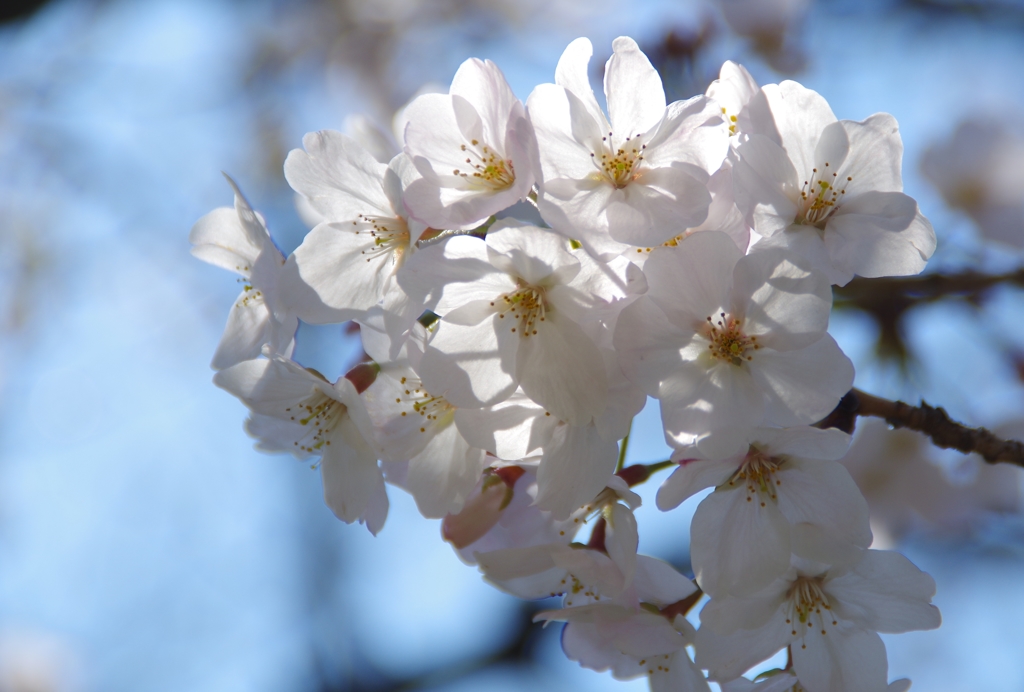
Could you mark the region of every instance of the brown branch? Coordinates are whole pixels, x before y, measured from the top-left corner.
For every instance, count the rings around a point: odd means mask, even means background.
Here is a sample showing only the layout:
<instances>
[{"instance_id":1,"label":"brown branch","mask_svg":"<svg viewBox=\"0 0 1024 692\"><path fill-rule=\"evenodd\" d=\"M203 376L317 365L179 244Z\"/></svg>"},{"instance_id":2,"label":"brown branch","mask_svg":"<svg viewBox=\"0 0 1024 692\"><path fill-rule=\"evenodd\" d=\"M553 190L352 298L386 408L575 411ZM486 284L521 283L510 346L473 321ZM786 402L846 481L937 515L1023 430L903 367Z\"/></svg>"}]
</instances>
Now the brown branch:
<instances>
[{"instance_id":1,"label":"brown branch","mask_svg":"<svg viewBox=\"0 0 1024 692\"><path fill-rule=\"evenodd\" d=\"M1006 284L1024 286L1024 269L1002 274L990 274L968 271L957 274L931 274L908 277L894 277L867 279L857 278L845 286L834 288L835 301L837 305L850 305L858 307L896 300L917 303L931 302L946 297L958 297L974 300L997 285Z\"/></svg>"},{"instance_id":2,"label":"brown branch","mask_svg":"<svg viewBox=\"0 0 1024 692\"><path fill-rule=\"evenodd\" d=\"M831 426L851 433L857 416L869 416L882 418L894 427L911 429L928 435L934 444L943 448L951 448L965 453L977 453L989 463L1005 462L1024 468L1024 443L1014 440L1003 440L984 428L971 428L952 420L941 407L933 407L922 401L921 406L912 406L900 401L892 401L866 393L853 388L841 401L834 411L816 425L823 428Z\"/></svg>"}]
</instances>

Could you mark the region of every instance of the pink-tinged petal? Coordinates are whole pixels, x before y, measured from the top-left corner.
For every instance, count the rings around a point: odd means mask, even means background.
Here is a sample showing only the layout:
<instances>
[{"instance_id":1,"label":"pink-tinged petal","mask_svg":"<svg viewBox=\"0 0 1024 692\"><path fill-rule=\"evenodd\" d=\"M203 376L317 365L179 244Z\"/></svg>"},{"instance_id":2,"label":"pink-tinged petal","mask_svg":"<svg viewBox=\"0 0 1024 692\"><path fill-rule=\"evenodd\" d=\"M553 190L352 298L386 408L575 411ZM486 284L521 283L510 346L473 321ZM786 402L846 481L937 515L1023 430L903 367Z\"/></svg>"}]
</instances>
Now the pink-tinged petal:
<instances>
[{"instance_id":1,"label":"pink-tinged petal","mask_svg":"<svg viewBox=\"0 0 1024 692\"><path fill-rule=\"evenodd\" d=\"M825 583L825 591L835 602L835 612L841 617L852 621L862 627L881 632L896 633L937 628L942 622L937 608L929 603L935 592L935 582L930 576L920 570L901 554L889 551L867 550L858 564L850 571Z\"/></svg>"},{"instance_id":2,"label":"pink-tinged petal","mask_svg":"<svg viewBox=\"0 0 1024 692\"><path fill-rule=\"evenodd\" d=\"M818 341L804 349L782 352L764 350L757 352L749 372L766 398L765 421L783 427L808 424L819 420L832 411L852 386L854 374L853 366L831 336L826 334Z\"/></svg>"},{"instance_id":3,"label":"pink-tinged petal","mask_svg":"<svg viewBox=\"0 0 1024 692\"><path fill-rule=\"evenodd\" d=\"M223 207L214 210L200 218L190 231L189 241L192 245L191 254L201 260L213 265L249 277L252 265L262 250L264 243L252 238L246 231L239 219L237 211L233 208Z\"/></svg>"},{"instance_id":4,"label":"pink-tinged petal","mask_svg":"<svg viewBox=\"0 0 1024 692\"><path fill-rule=\"evenodd\" d=\"M422 515L428 518L441 518L447 514L460 512L486 464L486 453L481 449L471 447L461 435L453 422L449 421L441 430L433 434L421 451L410 459L404 486L413 496Z\"/></svg>"},{"instance_id":5,"label":"pink-tinged petal","mask_svg":"<svg viewBox=\"0 0 1024 692\"><path fill-rule=\"evenodd\" d=\"M746 255L736 265L731 302L734 314L738 313L745 317L743 331L748 337L755 336L762 347L780 351L804 348L821 338L827 329L832 300L831 286L824 274L811 270L806 261L796 261L779 247Z\"/></svg>"},{"instance_id":6,"label":"pink-tinged petal","mask_svg":"<svg viewBox=\"0 0 1024 692\"><path fill-rule=\"evenodd\" d=\"M337 517L347 523L352 523L363 517L376 493L378 484L383 488L383 478L373 451L362 439L351 420L344 419L339 424L341 434L332 435L330 446L325 446L320 466L323 480L325 501Z\"/></svg>"},{"instance_id":7,"label":"pink-tinged petal","mask_svg":"<svg viewBox=\"0 0 1024 692\"><path fill-rule=\"evenodd\" d=\"M789 459L775 475L779 509L791 525L806 522L824 529L833 539L852 543L866 549L872 540L868 519L868 507L856 484L845 467L835 461Z\"/></svg>"},{"instance_id":8,"label":"pink-tinged petal","mask_svg":"<svg viewBox=\"0 0 1024 692\"><path fill-rule=\"evenodd\" d=\"M260 357L262 346L270 341L271 329L271 316L263 299L254 288L250 287L239 295L229 314L226 326L211 363L212 368L220 370L244 361Z\"/></svg>"},{"instance_id":9,"label":"pink-tinged petal","mask_svg":"<svg viewBox=\"0 0 1024 692\"><path fill-rule=\"evenodd\" d=\"M325 130L306 134L302 141L305 151L296 149L289 153L284 166L285 176L292 188L305 197L313 208L328 222L352 221L360 215L396 216L396 211L384 191L383 182L388 166L379 162L365 149L353 140L336 131Z\"/></svg>"},{"instance_id":10,"label":"pink-tinged petal","mask_svg":"<svg viewBox=\"0 0 1024 692\"><path fill-rule=\"evenodd\" d=\"M496 334L498 317L494 317L476 325L468 326L442 321L437 325L434 337L426 348L421 362L420 373L427 390L436 395L443 396L456 407L475 408L496 403L509 397L516 388L516 382L511 374L512 366L499 350L499 341Z\"/></svg>"},{"instance_id":11,"label":"pink-tinged petal","mask_svg":"<svg viewBox=\"0 0 1024 692\"><path fill-rule=\"evenodd\" d=\"M900 192L867 192L846 201L827 224L824 239L825 245L834 264L849 271L868 278L920 274L935 249L936 239L932 225L919 213L916 201Z\"/></svg>"},{"instance_id":12,"label":"pink-tinged petal","mask_svg":"<svg viewBox=\"0 0 1024 692\"><path fill-rule=\"evenodd\" d=\"M782 140L782 145L796 169L802 175L808 175L814 167L814 150L822 131L837 119L825 99L816 92L806 88L796 82L787 80L778 85L768 85L762 88L763 93L767 96L777 128Z\"/></svg>"},{"instance_id":13,"label":"pink-tinged petal","mask_svg":"<svg viewBox=\"0 0 1024 692\"><path fill-rule=\"evenodd\" d=\"M850 151L840 175L840 180L848 196L854 196L870 190L889 192L902 192L901 162L903 153L903 147L897 122L890 114L878 113L861 122L845 120L840 122L847 132L850 144ZM846 181L846 176L853 177L852 181Z\"/></svg>"},{"instance_id":14,"label":"pink-tinged petal","mask_svg":"<svg viewBox=\"0 0 1024 692\"><path fill-rule=\"evenodd\" d=\"M555 83L572 93L577 97L595 121L601 124L600 130L604 130L607 121L595 97L590 83L588 67L593 51L591 42L586 38L578 38L570 43L561 56L555 70Z\"/></svg>"},{"instance_id":15,"label":"pink-tinged petal","mask_svg":"<svg viewBox=\"0 0 1024 692\"><path fill-rule=\"evenodd\" d=\"M676 507L691 496L708 487L716 487L724 483L736 472L743 460L746 452L722 461L696 460L685 460L664 482L657 493L657 507L663 511L667 511Z\"/></svg>"},{"instance_id":16,"label":"pink-tinged petal","mask_svg":"<svg viewBox=\"0 0 1024 692\"><path fill-rule=\"evenodd\" d=\"M647 294L664 312L676 326L701 332L706 324L706 318L717 316L720 310L728 307L731 286L735 267L743 254L724 233L706 232L687 237L675 247L665 247L652 254L643 267L649 286Z\"/></svg>"},{"instance_id":17,"label":"pink-tinged petal","mask_svg":"<svg viewBox=\"0 0 1024 692\"><path fill-rule=\"evenodd\" d=\"M457 549L462 549L478 541L496 525L508 503L512 491L495 476L490 476L483 484L481 491L468 499L459 513L446 515L442 523L442 537Z\"/></svg>"},{"instance_id":18,"label":"pink-tinged petal","mask_svg":"<svg viewBox=\"0 0 1024 692\"><path fill-rule=\"evenodd\" d=\"M575 425L584 425L604 410L607 401L608 387L603 357L597 347L578 325L557 311L547 312L544 323L534 323L532 333L520 335L516 357L515 374L523 390L528 396L560 419ZM512 328L507 325L500 325L497 329ZM516 322L518 329L523 329L521 322Z\"/></svg>"},{"instance_id":19,"label":"pink-tinged petal","mask_svg":"<svg viewBox=\"0 0 1024 692\"><path fill-rule=\"evenodd\" d=\"M636 570L633 579L633 585L640 600L661 607L677 602L695 593L697 588L691 580L679 572L671 565L661 560L644 555L637 555Z\"/></svg>"},{"instance_id":20,"label":"pink-tinged petal","mask_svg":"<svg viewBox=\"0 0 1024 692\"><path fill-rule=\"evenodd\" d=\"M749 492L744 485L730 489L720 489L705 498L698 507L691 524L691 558L697 580L703 590L713 597L726 595L745 596L750 595L768 586L787 571L790 565L790 526L773 501L758 494Z\"/></svg>"},{"instance_id":21,"label":"pink-tinged petal","mask_svg":"<svg viewBox=\"0 0 1024 692\"><path fill-rule=\"evenodd\" d=\"M612 130L615 134L617 141L647 132L657 125L664 115L666 104L663 86L659 75L633 39L620 36L613 41L613 53L607 62L604 80L604 90L607 97L609 118Z\"/></svg>"},{"instance_id":22,"label":"pink-tinged petal","mask_svg":"<svg viewBox=\"0 0 1024 692\"><path fill-rule=\"evenodd\" d=\"M752 219L754 231L764 236L772 236L788 228L796 219L800 185L797 171L784 150L765 136L753 135L735 148L736 157L733 168L733 175L736 204L741 211Z\"/></svg>"},{"instance_id":23,"label":"pink-tinged petal","mask_svg":"<svg viewBox=\"0 0 1024 692\"><path fill-rule=\"evenodd\" d=\"M747 630L737 630L728 635L717 634L704 623L704 612L716 601L712 600L701 613L702 625L695 638L695 662L697 666L708 670L710 680L731 680L740 676L752 666L768 658L784 647L792 640L790 626L785 623L785 614L776 611L763 627Z\"/></svg>"},{"instance_id":24,"label":"pink-tinged petal","mask_svg":"<svg viewBox=\"0 0 1024 692\"><path fill-rule=\"evenodd\" d=\"M567 657L584 667L599 671L610 670L616 679L631 679L646 672L638 660L646 656L651 660L668 661L660 652L678 650L681 639L662 618L663 625L658 623L655 615L647 613L639 614L617 606L603 606L584 606L588 610L620 611L616 613L607 612L603 618L595 622L577 620L580 614L561 611L569 622L562 632L562 648Z\"/></svg>"},{"instance_id":25,"label":"pink-tinged petal","mask_svg":"<svg viewBox=\"0 0 1024 692\"><path fill-rule=\"evenodd\" d=\"M619 503L613 503L605 515L606 523L606 530L605 547L608 555L621 571L625 583L632 583L637 564L638 533L636 520L631 510Z\"/></svg>"},{"instance_id":26,"label":"pink-tinged petal","mask_svg":"<svg viewBox=\"0 0 1024 692\"><path fill-rule=\"evenodd\" d=\"M820 630L810 629L800 645L800 640L792 646L793 668L803 686L815 692L884 692L887 687L887 659L884 645L877 633L854 628L839 628L831 627L824 636Z\"/></svg>"},{"instance_id":27,"label":"pink-tinged petal","mask_svg":"<svg viewBox=\"0 0 1024 692\"><path fill-rule=\"evenodd\" d=\"M512 461L519 460L538 452L550 439L559 420L547 413L539 406L520 393L516 393L506 400L488 408L472 409L458 409L455 413L455 422L463 436L470 444L490 452L499 458Z\"/></svg>"},{"instance_id":28,"label":"pink-tinged petal","mask_svg":"<svg viewBox=\"0 0 1024 692\"><path fill-rule=\"evenodd\" d=\"M551 511L555 519L563 519L575 510L593 499L606 485L614 470L618 452L616 443L603 440L592 425L584 426L561 425L557 428L545 453L537 473L538 491L536 503L540 509Z\"/></svg>"}]
</instances>

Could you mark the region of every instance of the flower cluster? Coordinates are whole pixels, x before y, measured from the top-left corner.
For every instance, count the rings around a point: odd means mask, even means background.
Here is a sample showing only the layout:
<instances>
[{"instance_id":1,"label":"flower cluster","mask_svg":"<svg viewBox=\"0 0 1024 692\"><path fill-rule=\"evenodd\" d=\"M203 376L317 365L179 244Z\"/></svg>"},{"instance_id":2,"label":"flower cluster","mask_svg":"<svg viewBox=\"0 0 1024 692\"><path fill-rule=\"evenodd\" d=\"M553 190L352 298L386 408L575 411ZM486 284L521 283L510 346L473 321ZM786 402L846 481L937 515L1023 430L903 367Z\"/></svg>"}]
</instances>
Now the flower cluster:
<instances>
[{"instance_id":1,"label":"flower cluster","mask_svg":"<svg viewBox=\"0 0 1024 692\"><path fill-rule=\"evenodd\" d=\"M424 516L443 519L444 537L495 586L524 598L564 596L561 608L540 613L538 619L567 622L561 642L568 658L622 678L649 675L652 690L708 690L708 678L731 690L834 692L906 689L903 681L889 685L881 633L938 627L933 580L897 553L872 550L867 505L840 459L850 444L844 432L813 428L853 385L854 367L827 332L834 283L920 272L935 247L934 231L901 187L901 139L893 116L879 113L861 122L837 120L823 97L792 81L760 87L742 67L728 62L707 94L667 104L659 75L632 39L618 38L604 73L607 111L600 106L587 77L592 45L582 38L566 47L553 83L537 86L524 104L516 98L496 64L472 58L459 67L448 94L420 95L405 109L398 138L405 147L383 162L356 140L331 130L309 134L285 162L285 175L315 226L287 260L236 187L235 208L214 210L191 233L196 256L241 274L246 280L213 363L216 382L252 409L247 428L262 449L319 459L326 502L338 517L380 531L388 512L387 483L409 491ZM699 490L714 489L700 504L690 528L694 581L661 560L638 554L635 484L648 479L648 467L617 468L621 441L648 397L657 398L676 470L658 492L658 508L668 511ZM368 361L334 383L291 360L297 318L317 324L356 320ZM784 648L791 665L752 682L741 675ZM698 629L684 616L706 594ZM587 524L586 544L575 540Z\"/></svg>"}]
</instances>

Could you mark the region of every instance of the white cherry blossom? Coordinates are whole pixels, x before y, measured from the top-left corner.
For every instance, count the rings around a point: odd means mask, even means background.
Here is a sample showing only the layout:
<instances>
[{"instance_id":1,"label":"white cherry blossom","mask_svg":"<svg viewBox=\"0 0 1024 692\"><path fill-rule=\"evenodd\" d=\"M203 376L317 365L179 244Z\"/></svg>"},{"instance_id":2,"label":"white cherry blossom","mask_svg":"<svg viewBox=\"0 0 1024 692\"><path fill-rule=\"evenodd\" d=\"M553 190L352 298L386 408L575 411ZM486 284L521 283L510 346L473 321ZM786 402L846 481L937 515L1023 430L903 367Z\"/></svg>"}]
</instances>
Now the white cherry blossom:
<instances>
[{"instance_id":1,"label":"white cherry blossom","mask_svg":"<svg viewBox=\"0 0 1024 692\"><path fill-rule=\"evenodd\" d=\"M702 589L712 597L725 594L748 595L766 587L789 569L794 530L815 527L829 543L867 548L871 541L867 505L847 471L835 460L843 456L849 445L849 436L839 431L805 427L785 429L758 428L752 435L749 449L723 460L686 459L658 492L658 507L666 511L706 487L717 486L716 490L699 504L691 524L691 558L697 579Z\"/></svg>"},{"instance_id":2,"label":"white cherry blossom","mask_svg":"<svg viewBox=\"0 0 1024 692\"><path fill-rule=\"evenodd\" d=\"M432 227L440 229L471 229L495 213L527 197L537 176L536 139L523 104L515 97L500 69L493 62L471 59L462 64L454 77L449 94L425 94L418 97L405 109L405 150L422 177L408 185L405 200L413 216Z\"/></svg>"},{"instance_id":3,"label":"white cherry blossom","mask_svg":"<svg viewBox=\"0 0 1024 692\"><path fill-rule=\"evenodd\" d=\"M393 359L389 355L396 349L393 340L386 334L383 313L375 310L361 325L360 331L365 352L375 361L379 370L376 378L363 395L370 418L374 425L374 432L388 480L404 488L413 495L422 514L429 518L440 518L460 511L486 465L486 451L467 442L455 424L456 408L441 395L435 395L426 389L413 367L421 356L417 342L424 334L418 334L404 342Z\"/></svg>"},{"instance_id":4,"label":"white cherry blossom","mask_svg":"<svg viewBox=\"0 0 1024 692\"><path fill-rule=\"evenodd\" d=\"M613 42L613 54L606 66L604 87L608 105L608 116L600 109L589 82L588 64L593 51L590 41L582 37L570 43L556 67L555 84L539 85L528 99L528 109L537 133L542 173L538 206L546 221L560 232L577 239L598 255L618 254L632 246L651 246L667 241L689 227L697 227L705 220L711 199L706 187L708 176L719 168L727 150L728 132L715 105L703 95L667 105L660 77L633 40L622 36Z\"/></svg>"},{"instance_id":5,"label":"white cherry blossom","mask_svg":"<svg viewBox=\"0 0 1024 692\"><path fill-rule=\"evenodd\" d=\"M222 369L243 361L258 357L266 345L274 353L289 357L294 347L294 335L298 325L297 317L286 308L281 295L280 282L285 259L274 244L263 220L252 208L233 180L227 178L234 192L234 208L218 208L202 217L192 228L189 238L192 254L201 260L239 274L243 279L243 289L230 311L227 324L211 364L214 369Z\"/></svg>"},{"instance_id":6,"label":"white cherry blossom","mask_svg":"<svg viewBox=\"0 0 1024 692\"><path fill-rule=\"evenodd\" d=\"M285 164L285 175L293 189L301 195L321 219L288 260L284 281L289 302L301 318L314 323L338 322L359 317L383 300L393 315L403 315L405 325L418 317L424 306L406 296L394 279L425 229L424 225L409 218L403 200L403 190L417 175L408 159L400 154L388 164L379 163L368 151L347 136L331 130L306 134L303 141L305 151L297 149L290 152Z\"/></svg>"},{"instance_id":7,"label":"white cherry blossom","mask_svg":"<svg viewBox=\"0 0 1024 692\"><path fill-rule=\"evenodd\" d=\"M726 234L703 231L685 238L677 247L660 249L647 260L644 268L650 291L623 310L616 327L615 343L624 372L649 395L660 399L666 436L677 446L697 445L707 457L725 457L745 449L749 433L759 425L793 426L810 424L828 414L852 385L853 366L826 331L832 293L825 277L779 249L743 256Z\"/></svg>"},{"instance_id":8,"label":"white cherry blossom","mask_svg":"<svg viewBox=\"0 0 1024 692\"><path fill-rule=\"evenodd\" d=\"M464 236L448 238L443 244L418 253L419 260L402 276L409 293L443 292L435 310L442 316L421 362L421 376L430 391L440 393L459 408L488 406L508 398L518 387L559 419L574 425L586 425L606 410L609 384L604 355L580 323L590 321L589 311L602 309L629 296L632 290L626 276L607 266L581 262L575 254L584 253L553 232L509 220L496 223L487 233L486 241Z\"/></svg>"},{"instance_id":9,"label":"white cherry blossom","mask_svg":"<svg viewBox=\"0 0 1024 692\"><path fill-rule=\"evenodd\" d=\"M935 233L913 199L902 193L901 161L903 148L895 119L889 114L876 114L862 122L838 121L821 95L791 81L764 87L779 136L778 142L763 134L754 134L734 148L737 160L733 164L737 205L750 216L757 234L773 237L766 245L781 245L810 259L832 282L843 286L855 275L877 277L920 273L935 248Z\"/></svg>"},{"instance_id":10,"label":"white cherry blossom","mask_svg":"<svg viewBox=\"0 0 1024 692\"><path fill-rule=\"evenodd\" d=\"M784 647L790 646L794 672L808 692L885 692L887 667L885 648L877 632L895 633L939 627L939 611L929 602L935 591L934 581L898 553L868 549L854 565L831 567L804 562L762 591L746 598L712 598L700 613L701 625L696 637L696 664L710 671L711 680L730 680L739 677L744 671Z\"/></svg>"},{"instance_id":11,"label":"white cherry blossom","mask_svg":"<svg viewBox=\"0 0 1024 692\"><path fill-rule=\"evenodd\" d=\"M388 503L382 473L377 463L377 452L370 444L372 426L364 404L352 383L343 378L332 384L317 373L284 358L247 360L217 373L213 382L237 397L253 412L247 424L247 431L259 440L257 448L269 452L288 452L301 459L319 456L326 503L338 518L348 523L360 520L374 535L381 530L387 515Z\"/></svg>"}]
</instances>

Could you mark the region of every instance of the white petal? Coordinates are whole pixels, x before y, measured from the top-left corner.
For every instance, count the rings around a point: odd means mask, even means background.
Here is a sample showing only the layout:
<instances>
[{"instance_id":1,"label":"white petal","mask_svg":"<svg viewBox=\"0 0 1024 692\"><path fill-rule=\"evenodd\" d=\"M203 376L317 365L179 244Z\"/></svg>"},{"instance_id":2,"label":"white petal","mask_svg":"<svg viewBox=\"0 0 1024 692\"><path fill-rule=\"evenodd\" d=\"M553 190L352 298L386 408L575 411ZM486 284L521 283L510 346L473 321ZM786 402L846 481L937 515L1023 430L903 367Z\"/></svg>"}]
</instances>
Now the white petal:
<instances>
[{"instance_id":1,"label":"white petal","mask_svg":"<svg viewBox=\"0 0 1024 692\"><path fill-rule=\"evenodd\" d=\"M613 40L613 53L606 65L604 85L611 127L618 140L644 133L653 128L664 115L666 104L663 86L659 75L632 38L620 37Z\"/></svg>"},{"instance_id":2,"label":"white petal","mask_svg":"<svg viewBox=\"0 0 1024 692\"><path fill-rule=\"evenodd\" d=\"M429 392L444 397L457 407L474 408L488 405L507 399L516 388L516 383L511 373L513 364L506 365L499 349L499 341L496 333L498 317L494 316L477 325L468 326L442 321L437 325L436 331L423 356L420 368L421 377Z\"/></svg>"},{"instance_id":3,"label":"white petal","mask_svg":"<svg viewBox=\"0 0 1024 692\"><path fill-rule=\"evenodd\" d=\"M292 188L307 198L314 209L328 221L352 221L360 214L368 215L395 216L396 212L384 191L383 182L388 166L379 162L365 149L355 141L336 131L325 130L306 134L302 141L305 151L297 149L290 151L284 166L285 176Z\"/></svg>"},{"instance_id":4,"label":"white petal","mask_svg":"<svg viewBox=\"0 0 1024 692\"><path fill-rule=\"evenodd\" d=\"M331 436L331 445L324 448L321 464L325 501L338 518L348 523L361 519L370 507L379 485L383 488L383 478L372 449L364 443L360 444L361 438L355 430L355 425L346 419L339 423L340 428L351 427L348 433Z\"/></svg>"},{"instance_id":5,"label":"white petal","mask_svg":"<svg viewBox=\"0 0 1024 692\"><path fill-rule=\"evenodd\" d=\"M192 255L206 262L233 272L248 276L252 265L262 250L264 244L262 240L252 238L240 221L236 209L224 207L213 210L199 219L190 231L189 241L193 246L191 250Z\"/></svg>"},{"instance_id":6,"label":"white petal","mask_svg":"<svg viewBox=\"0 0 1024 692\"><path fill-rule=\"evenodd\" d=\"M455 414L455 422L463 436L473 445L490 452L499 458L511 461L519 460L536 453L549 441L559 420L547 413L539 406L519 392L489 408L473 409L458 409Z\"/></svg>"},{"instance_id":7,"label":"white petal","mask_svg":"<svg viewBox=\"0 0 1024 692\"><path fill-rule=\"evenodd\" d=\"M836 539L852 543L866 549L872 540L868 520L868 506L846 468L837 462L824 460L805 461L791 458L775 475L779 509L791 524L806 522L821 527Z\"/></svg>"},{"instance_id":8,"label":"white petal","mask_svg":"<svg viewBox=\"0 0 1024 692\"><path fill-rule=\"evenodd\" d=\"M449 513L456 513L460 511L486 465L486 456L483 450L472 447L462 438L453 422L449 422L444 428L434 434L420 453L410 458L405 486L415 498L420 511L426 518L440 518Z\"/></svg>"},{"instance_id":9,"label":"white petal","mask_svg":"<svg viewBox=\"0 0 1024 692\"><path fill-rule=\"evenodd\" d=\"M606 405L608 389L603 356L579 326L556 310L548 313L543 323L535 324L532 334L519 337L515 371L521 387L528 396L560 419L575 425L583 425L602 412Z\"/></svg>"},{"instance_id":10,"label":"white petal","mask_svg":"<svg viewBox=\"0 0 1024 692\"><path fill-rule=\"evenodd\" d=\"M771 236L788 228L795 220L797 211L796 201L799 196L798 172L784 150L766 137L753 134L747 141L739 145L735 150L737 157L733 169L736 203L740 210L752 218L754 231L764 236Z\"/></svg>"},{"instance_id":11,"label":"white petal","mask_svg":"<svg viewBox=\"0 0 1024 692\"><path fill-rule=\"evenodd\" d=\"M211 363L211 367L220 370L244 361L258 358L264 345L270 341L271 331L271 316L262 295L257 297L255 288L251 287L243 291L236 300L229 314L226 326Z\"/></svg>"},{"instance_id":12,"label":"white petal","mask_svg":"<svg viewBox=\"0 0 1024 692\"><path fill-rule=\"evenodd\" d=\"M637 522L631 510L619 503L613 503L610 508L610 516L606 514L606 532L605 547L608 555L619 568L626 583L632 582L637 564L637 551L638 541Z\"/></svg>"},{"instance_id":13,"label":"white petal","mask_svg":"<svg viewBox=\"0 0 1024 692\"><path fill-rule=\"evenodd\" d=\"M713 597L728 594L743 596L752 594L769 585L788 570L790 563L790 526L772 500L763 498L757 493L748 493L746 486L716 491L703 500L697 509L691 524L691 557L696 577L702 589Z\"/></svg>"},{"instance_id":14,"label":"white petal","mask_svg":"<svg viewBox=\"0 0 1024 692\"><path fill-rule=\"evenodd\" d=\"M819 340L806 348L785 352L759 351L752 364L751 374L765 393L768 403L765 410L765 420L779 426L808 424L819 420L831 412L852 386L854 373L852 364L829 334Z\"/></svg>"},{"instance_id":15,"label":"white petal","mask_svg":"<svg viewBox=\"0 0 1024 692\"><path fill-rule=\"evenodd\" d=\"M637 555L636 560L636 570L633 580L633 584L641 601L650 603L662 607L675 603L695 593L697 588L691 580L679 572L671 565L661 560L644 555Z\"/></svg>"},{"instance_id":16,"label":"white petal","mask_svg":"<svg viewBox=\"0 0 1024 692\"><path fill-rule=\"evenodd\" d=\"M806 88L796 82L787 80L778 85L768 85L762 88L769 101L777 128L782 140L782 144L796 169L802 175L808 175L814 166L814 149L823 130L837 119L825 99L816 92Z\"/></svg>"},{"instance_id":17,"label":"white petal","mask_svg":"<svg viewBox=\"0 0 1024 692\"><path fill-rule=\"evenodd\" d=\"M878 113L859 123L847 120L840 121L847 133L850 144L850 150L840 177L840 181L849 176L854 179L844 184L848 195L856 195L867 190L902 192L901 162L903 153L903 147L896 120L890 114Z\"/></svg>"},{"instance_id":18,"label":"white petal","mask_svg":"<svg viewBox=\"0 0 1024 692\"><path fill-rule=\"evenodd\" d=\"M816 692L884 692L887 687L887 662L885 648L878 634L858 629L830 628L825 635L811 629L802 641L806 648L797 641L792 648L793 666L803 686Z\"/></svg>"},{"instance_id":19,"label":"white petal","mask_svg":"<svg viewBox=\"0 0 1024 692\"><path fill-rule=\"evenodd\" d=\"M664 512L676 507L691 496L704 489L721 485L738 469L746 450L739 455L722 461L696 460L684 460L676 470L664 481L657 494L657 506Z\"/></svg>"},{"instance_id":20,"label":"white petal","mask_svg":"<svg viewBox=\"0 0 1024 692\"><path fill-rule=\"evenodd\" d=\"M674 653L663 671L655 670L650 675L650 692L710 692L710 688L700 670L693 663L684 649Z\"/></svg>"},{"instance_id":21,"label":"white petal","mask_svg":"<svg viewBox=\"0 0 1024 692\"><path fill-rule=\"evenodd\" d=\"M915 566L904 556L896 552L869 550L853 570L826 583L826 592L837 600L836 612L844 618L876 631L894 633L937 628L941 621L939 610L928 603L936 590L934 580Z\"/></svg>"},{"instance_id":22,"label":"white petal","mask_svg":"<svg viewBox=\"0 0 1024 692\"><path fill-rule=\"evenodd\" d=\"M836 266L865 277L900 276L917 274L921 271L934 251L936 244L935 233L930 223L918 211L916 201L899 192L875 192L871 191L845 201L834 216L829 219L825 232L824 241L832 261Z\"/></svg>"},{"instance_id":23,"label":"white petal","mask_svg":"<svg viewBox=\"0 0 1024 692\"><path fill-rule=\"evenodd\" d=\"M537 507L551 511L556 519L566 518L572 511L593 499L606 485L613 472L617 458L617 444L603 440L593 425L583 426L561 425L556 429L538 470L538 495L536 501Z\"/></svg>"}]
</instances>

